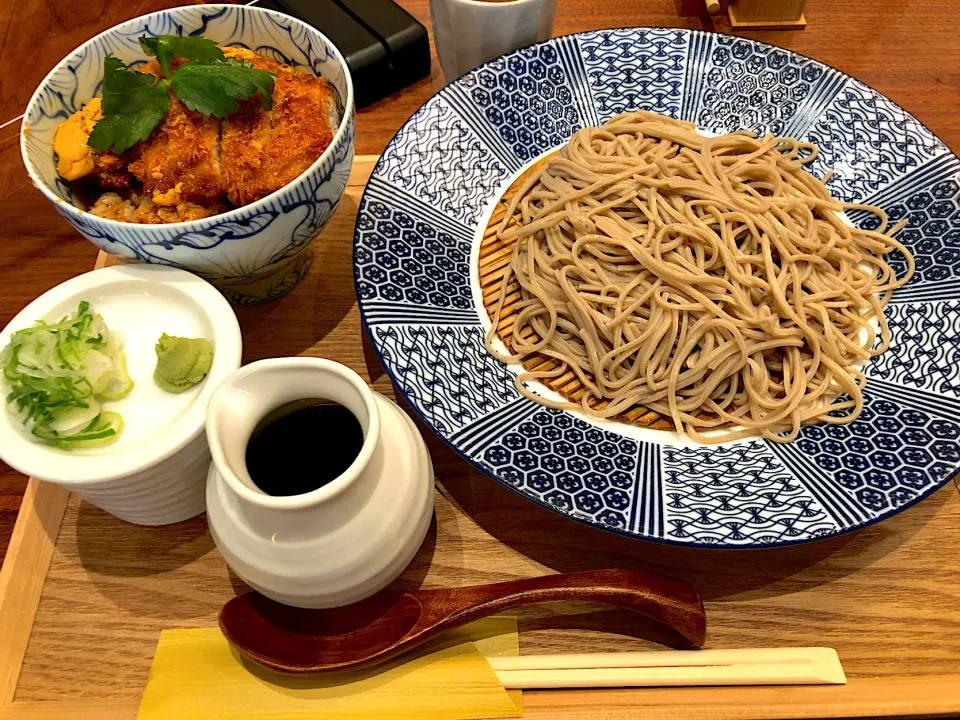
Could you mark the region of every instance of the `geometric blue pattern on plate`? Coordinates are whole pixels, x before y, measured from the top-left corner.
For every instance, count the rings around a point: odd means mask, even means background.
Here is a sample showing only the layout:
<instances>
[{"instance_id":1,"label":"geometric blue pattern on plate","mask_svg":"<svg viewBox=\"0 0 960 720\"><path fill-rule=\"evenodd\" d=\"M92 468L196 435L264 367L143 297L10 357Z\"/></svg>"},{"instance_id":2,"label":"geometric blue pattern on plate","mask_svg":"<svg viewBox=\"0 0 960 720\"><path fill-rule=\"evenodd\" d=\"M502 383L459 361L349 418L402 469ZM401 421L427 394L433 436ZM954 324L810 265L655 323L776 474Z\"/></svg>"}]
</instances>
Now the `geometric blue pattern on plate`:
<instances>
[{"instance_id":1,"label":"geometric blue pattern on plate","mask_svg":"<svg viewBox=\"0 0 960 720\"><path fill-rule=\"evenodd\" d=\"M584 63L573 37L567 37L515 51L465 74L450 87L449 101L501 155L505 163L515 170L523 162L565 142L576 129L599 123L597 110L590 99Z\"/></svg>"},{"instance_id":2,"label":"geometric blue pattern on plate","mask_svg":"<svg viewBox=\"0 0 960 720\"><path fill-rule=\"evenodd\" d=\"M841 73L825 65L782 49L733 36L710 35L704 46L697 48L696 60L698 74L689 78L681 117L695 121L700 128L720 132L748 129L776 134L795 135L804 130L841 88L846 79Z\"/></svg>"},{"instance_id":3,"label":"geometric blue pattern on plate","mask_svg":"<svg viewBox=\"0 0 960 720\"><path fill-rule=\"evenodd\" d=\"M509 428L488 445L477 448L483 463L509 483L545 504L564 513L617 529L626 529L633 509L636 490L640 447L649 445L606 431L568 413L539 407L530 417Z\"/></svg>"},{"instance_id":4,"label":"geometric blue pattern on plate","mask_svg":"<svg viewBox=\"0 0 960 720\"><path fill-rule=\"evenodd\" d=\"M802 482L789 472L780 460L767 449L767 444L758 440L726 447L682 447L664 448L663 455L666 537L680 541L692 537L702 542L737 545L775 543L798 537L813 537L835 533L838 526Z\"/></svg>"},{"instance_id":5,"label":"geometric blue pattern on plate","mask_svg":"<svg viewBox=\"0 0 960 720\"><path fill-rule=\"evenodd\" d=\"M689 30L640 28L594 31L554 39L504 55L465 74L431 98L388 147L361 200L355 235L355 270L360 309L372 341L396 387L425 422L469 462L528 499L581 522L629 536L688 546L740 548L794 544L850 531L891 516L942 486L960 467L960 162L932 133L894 103L837 70L791 52L749 40ZM899 237L917 257L917 274L886 309L894 339L889 353L868 363L864 411L854 423L805 426L796 441L785 445L758 439L714 446L678 444L673 434L587 420L577 413L544 408L516 392L513 370L488 355L484 348L486 314L471 291L474 271L469 265L486 212L514 175L539 155L562 146L573 131L635 108L693 120L702 130L766 129L820 142L824 151L813 172L835 171L832 189L850 201L874 203L910 223ZM446 281L441 292L416 292L418 280ZM851 212L852 222L869 227L876 220L863 212ZM466 139L469 162L461 162L453 138ZM434 150L409 151L426 136Z\"/></svg>"},{"instance_id":6,"label":"geometric blue pattern on plate","mask_svg":"<svg viewBox=\"0 0 960 720\"><path fill-rule=\"evenodd\" d=\"M867 197L931 159L949 151L933 134L894 103L859 81L850 80L818 119L806 136L819 145L820 153L811 166L811 172L821 177L830 168L835 172L829 188L834 195L845 200Z\"/></svg>"},{"instance_id":7,"label":"geometric blue pattern on plate","mask_svg":"<svg viewBox=\"0 0 960 720\"><path fill-rule=\"evenodd\" d=\"M873 359L866 369L867 378L878 378L908 387L923 389L934 393L960 398L960 301L887 305L886 314L892 337L891 345L887 352Z\"/></svg>"},{"instance_id":8,"label":"geometric blue pattern on plate","mask_svg":"<svg viewBox=\"0 0 960 720\"><path fill-rule=\"evenodd\" d=\"M910 503L947 480L955 473L960 457L960 401L912 390L873 378L864 390L864 410L854 422L844 425L822 424L804 427L796 441L788 445L771 445L774 452L801 477L809 477L813 493L824 492L821 502L839 523L866 522L873 516Z\"/></svg>"},{"instance_id":9,"label":"geometric blue pattern on plate","mask_svg":"<svg viewBox=\"0 0 960 720\"><path fill-rule=\"evenodd\" d=\"M390 326L377 325L371 331L385 361L393 367L396 380L409 400L417 405L431 426L442 432L453 432L519 397L511 382L512 375L504 365L485 352L477 352L483 345L483 332L479 327L449 326Z\"/></svg>"},{"instance_id":10,"label":"geometric blue pattern on plate","mask_svg":"<svg viewBox=\"0 0 960 720\"><path fill-rule=\"evenodd\" d=\"M355 229L354 265L356 292L367 308L366 320L371 323L389 322L393 319L417 317L421 322L446 323L456 322L477 323L477 317L470 294L469 277L470 230L440 213L413 196L382 186L382 181L372 178L359 208Z\"/></svg>"},{"instance_id":11,"label":"geometric blue pattern on plate","mask_svg":"<svg viewBox=\"0 0 960 720\"><path fill-rule=\"evenodd\" d=\"M445 102L439 100L423 107L413 115L381 157L377 167L377 175L406 190L418 198L466 223L473 223L490 193L497 189L505 178L506 170L465 122L459 119Z\"/></svg>"},{"instance_id":12,"label":"geometric blue pattern on plate","mask_svg":"<svg viewBox=\"0 0 960 720\"><path fill-rule=\"evenodd\" d=\"M898 303L927 300L947 300L960 297L960 199L960 161L953 155L945 155L928 162L904 178L869 196L866 201L885 208L892 223L907 218L908 226L896 237L915 254L916 274L909 284L894 295L893 302ZM878 218L862 213L853 213L852 218L860 225L870 228L877 227ZM901 274L906 268L905 261L897 254L890 257L890 264Z\"/></svg>"},{"instance_id":13,"label":"geometric blue pattern on plate","mask_svg":"<svg viewBox=\"0 0 960 720\"><path fill-rule=\"evenodd\" d=\"M617 29L582 33L577 38L599 119L603 122L620 113L643 108L674 118L679 117L688 46L686 33L677 30L652 28L643 30Z\"/></svg>"}]
</instances>

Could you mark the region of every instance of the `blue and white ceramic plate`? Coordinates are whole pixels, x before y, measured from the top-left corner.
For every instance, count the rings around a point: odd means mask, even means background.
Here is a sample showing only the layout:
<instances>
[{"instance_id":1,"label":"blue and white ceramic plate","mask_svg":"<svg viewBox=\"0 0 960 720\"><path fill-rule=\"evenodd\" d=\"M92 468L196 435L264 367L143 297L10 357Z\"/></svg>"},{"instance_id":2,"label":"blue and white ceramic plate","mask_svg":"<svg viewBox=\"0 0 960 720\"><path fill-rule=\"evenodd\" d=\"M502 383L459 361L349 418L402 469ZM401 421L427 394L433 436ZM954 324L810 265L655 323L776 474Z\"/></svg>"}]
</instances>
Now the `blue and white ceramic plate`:
<instances>
[{"instance_id":1,"label":"blue and white ceramic plate","mask_svg":"<svg viewBox=\"0 0 960 720\"><path fill-rule=\"evenodd\" d=\"M791 544L831 536L871 524L905 509L945 484L960 467L960 160L924 126L886 97L835 69L786 50L740 38L679 29L619 29L560 37L505 55L462 76L427 102L393 138L373 173L360 206L355 233L355 279L361 310L372 341L393 381L422 419L467 460L527 498L582 522L640 538L694 546L751 547ZM868 366L864 411L853 424L807 426L790 445L751 440L716 446L697 446L674 434L585 419L576 413L546 409L518 395L513 385L514 370L485 353L483 338L489 320L479 300L476 264L479 239L493 205L515 176L539 157L563 145L577 128L600 124L618 112L641 108L693 121L705 132L748 128L816 141L822 152L811 171L819 175L833 168L832 192L843 199L881 205L894 220L909 216L909 228L899 236L916 256L917 274L887 308L894 346Z\"/></svg>"}]
</instances>

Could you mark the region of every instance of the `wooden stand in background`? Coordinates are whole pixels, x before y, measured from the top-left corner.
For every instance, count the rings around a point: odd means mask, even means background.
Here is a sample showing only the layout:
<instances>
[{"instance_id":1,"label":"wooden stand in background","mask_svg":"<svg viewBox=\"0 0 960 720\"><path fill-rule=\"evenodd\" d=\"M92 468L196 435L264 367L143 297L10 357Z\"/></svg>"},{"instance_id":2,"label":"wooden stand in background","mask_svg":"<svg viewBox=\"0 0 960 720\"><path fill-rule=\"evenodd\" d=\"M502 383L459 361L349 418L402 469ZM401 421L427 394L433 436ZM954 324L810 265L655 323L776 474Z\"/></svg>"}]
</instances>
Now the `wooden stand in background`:
<instances>
[{"instance_id":1,"label":"wooden stand in background","mask_svg":"<svg viewBox=\"0 0 960 720\"><path fill-rule=\"evenodd\" d=\"M677 13L679 17L693 17L708 14L714 15L722 12L726 0L674 0Z\"/></svg>"},{"instance_id":2,"label":"wooden stand in background","mask_svg":"<svg viewBox=\"0 0 960 720\"><path fill-rule=\"evenodd\" d=\"M803 29L807 24L803 13L806 0L737 0L728 6L727 11L732 27L742 29Z\"/></svg>"}]
</instances>

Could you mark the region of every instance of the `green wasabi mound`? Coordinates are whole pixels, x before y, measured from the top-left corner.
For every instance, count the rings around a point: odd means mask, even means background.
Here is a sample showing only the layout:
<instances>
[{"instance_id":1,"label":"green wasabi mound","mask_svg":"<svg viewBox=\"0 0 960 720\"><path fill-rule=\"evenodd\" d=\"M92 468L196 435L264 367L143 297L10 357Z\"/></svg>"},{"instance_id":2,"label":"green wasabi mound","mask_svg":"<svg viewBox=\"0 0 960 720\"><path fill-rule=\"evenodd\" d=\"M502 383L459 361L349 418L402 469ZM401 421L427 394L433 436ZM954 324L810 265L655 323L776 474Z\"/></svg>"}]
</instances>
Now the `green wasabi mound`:
<instances>
[{"instance_id":1,"label":"green wasabi mound","mask_svg":"<svg viewBox=\"0 0 960 720\"><path fill-rule=\"evenodd\" d=\"M211 344L204 338L187 338L168 336L165 332L156 343L157 365L153 376L156 384L163 390L173 393L180 393L190 389L203 380L210 370L213 358L213 350Z\"/></svg>"}]
</instances>

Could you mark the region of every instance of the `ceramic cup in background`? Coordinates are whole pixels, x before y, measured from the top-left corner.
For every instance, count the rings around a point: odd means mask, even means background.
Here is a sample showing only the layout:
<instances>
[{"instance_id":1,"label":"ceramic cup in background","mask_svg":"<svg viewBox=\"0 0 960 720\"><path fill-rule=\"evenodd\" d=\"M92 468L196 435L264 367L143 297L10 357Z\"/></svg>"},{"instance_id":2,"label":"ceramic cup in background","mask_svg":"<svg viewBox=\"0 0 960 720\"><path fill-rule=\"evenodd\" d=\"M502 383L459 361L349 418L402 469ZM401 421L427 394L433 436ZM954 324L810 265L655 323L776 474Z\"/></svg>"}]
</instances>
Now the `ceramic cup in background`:
<instances>
[{"instance_id":1,"label":"ceramic cup in background","mask_svg":"<svg viewBox=\"0 0 960 720\"><path fill-rule=\"evenodd\" d=\"M511 51L551 37L557 0L430 0L431 19L438 56L447 81L451 81L482 63Z\"/></svg>"},{"instance_id":2,"label":"ceramic cup in background","mask_svg":"<svg viewBox=\"0 0 960 720\"><path fill-rule=\"evenodd\" d=\"M228 565L250 586L279 603L306 608L334 607L354 603L376 593L395 579L413 559L428 530L433 511L433 472L429 454L416 426L396 404L371 390L357 374L341 364L318 358L279 358L259 361L245 366L226 379L213 395L207 409L207 435L213 459L207 482L208 523L215 541ZM364 442L355 460L340 476L310 492L289 496L270 496L258 488L247 471L245 457L248 440L261 419L280 406L303 398L321 398L341 404L355 416L363 429ZM317 465L323 464L326 438L317 437L314 447Z\"/></svg>"}]
</instances>

